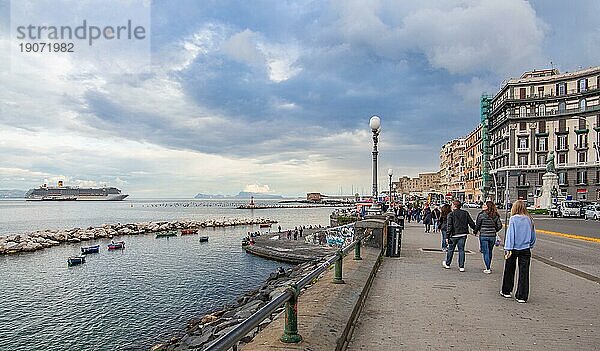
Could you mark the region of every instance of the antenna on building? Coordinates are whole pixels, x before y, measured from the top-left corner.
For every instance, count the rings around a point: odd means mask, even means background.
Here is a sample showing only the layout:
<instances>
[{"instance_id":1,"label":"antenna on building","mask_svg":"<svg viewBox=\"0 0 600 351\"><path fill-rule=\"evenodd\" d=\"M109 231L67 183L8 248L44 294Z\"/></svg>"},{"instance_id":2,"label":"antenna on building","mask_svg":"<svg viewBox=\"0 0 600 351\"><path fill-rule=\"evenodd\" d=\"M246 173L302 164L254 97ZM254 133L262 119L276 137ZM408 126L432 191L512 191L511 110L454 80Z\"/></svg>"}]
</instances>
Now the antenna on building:
<instances>
[{"instance_id":1,"label":"antenna on building","mask_svg":"<svg viewBox=\"0 0 600 351\"><path fill-rule=\"evenodd\" d=\"M550 61L551 68L554 69L554 65L552 61Z\"/></svg>"}]
</instances>

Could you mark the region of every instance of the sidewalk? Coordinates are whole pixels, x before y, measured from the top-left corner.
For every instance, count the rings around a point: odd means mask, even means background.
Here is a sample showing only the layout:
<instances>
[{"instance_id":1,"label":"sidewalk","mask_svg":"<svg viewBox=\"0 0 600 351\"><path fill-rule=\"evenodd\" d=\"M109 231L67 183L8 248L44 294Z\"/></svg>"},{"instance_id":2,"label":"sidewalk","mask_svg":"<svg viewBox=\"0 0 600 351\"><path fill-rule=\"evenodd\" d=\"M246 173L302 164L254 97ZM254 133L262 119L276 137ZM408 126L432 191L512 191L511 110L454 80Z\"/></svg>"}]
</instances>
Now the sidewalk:
<instances>
[{"instance_id":1,"label":"sidewalk","mask_svg":"<svg viewBox=\"0 0 600 351\"><path fill-rule=\"evenodd\" d=\"M466 255L465 272L459 273L457 264L458 256L456 251L450 270L443 269L440 265L446 253L436 252L423 252L421 248L440 248L440 233L424 234L422 226L410 222L403 234L401 258L385 258L376 277L355 328L348 350L446 350L454 348L464 350L600 350L600 285L532 259L530 274L530 294L528 304L518 304L514 298L508 299L499 296L503 269L502 250L495 248L491 275L482 274L483 263L479 249L479 239L473 236L468 236L466 248L474 253Z\"/></svg>"}]
</instances>

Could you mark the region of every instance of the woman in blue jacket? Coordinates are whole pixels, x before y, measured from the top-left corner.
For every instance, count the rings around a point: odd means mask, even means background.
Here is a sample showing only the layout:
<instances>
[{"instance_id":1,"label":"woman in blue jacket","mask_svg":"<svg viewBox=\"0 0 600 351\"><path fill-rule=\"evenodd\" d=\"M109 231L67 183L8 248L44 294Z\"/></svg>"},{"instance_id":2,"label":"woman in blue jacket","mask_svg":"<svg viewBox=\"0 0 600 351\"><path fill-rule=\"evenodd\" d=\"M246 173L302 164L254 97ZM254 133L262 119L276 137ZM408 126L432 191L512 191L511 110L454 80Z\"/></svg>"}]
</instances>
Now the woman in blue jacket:
<instances>
[{"instance_id":1,"label":"woman in blue jacket","mask_svg":"<svg viewBox=\"0 0 600 351\"><path fill-rule=\"evenodd\" d=\"M514 285L515 268L518 262L519 269L517 289L515 295L516 300L520 303L524 303L528 301L529 287L529 270L531 255L530 249L534 246L536 239L534 224L532 219L523 201L518 201L513 204L504 246L505 254L505 264L502 288L500 293L503 297L510 298Z\"/></svg>"}]
</instances>

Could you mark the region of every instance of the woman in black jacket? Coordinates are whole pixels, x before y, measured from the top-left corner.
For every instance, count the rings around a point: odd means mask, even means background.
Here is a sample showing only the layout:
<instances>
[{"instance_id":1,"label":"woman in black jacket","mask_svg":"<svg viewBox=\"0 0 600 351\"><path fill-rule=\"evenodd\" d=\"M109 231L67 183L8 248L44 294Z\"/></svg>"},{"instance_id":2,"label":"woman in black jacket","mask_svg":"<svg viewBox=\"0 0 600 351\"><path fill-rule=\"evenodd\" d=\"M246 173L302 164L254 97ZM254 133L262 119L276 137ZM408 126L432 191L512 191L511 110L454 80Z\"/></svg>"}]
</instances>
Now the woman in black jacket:
<instances>
[{"instance_id":1,"label":"woman in black jacket","mask_svg":"<svg viewBox=\"0 0 600 351\"><path fill-rule=\"evenodd\" d=\"M483 206L481 212L477 215L475 233L478 233L480 242L480 248L485 266L484 273L489 274L491 273L491 268L492 252L495 244L497 232L501 230L503 227L495 204L491 201L487 201Z\"/></svg>"}]
</instances>

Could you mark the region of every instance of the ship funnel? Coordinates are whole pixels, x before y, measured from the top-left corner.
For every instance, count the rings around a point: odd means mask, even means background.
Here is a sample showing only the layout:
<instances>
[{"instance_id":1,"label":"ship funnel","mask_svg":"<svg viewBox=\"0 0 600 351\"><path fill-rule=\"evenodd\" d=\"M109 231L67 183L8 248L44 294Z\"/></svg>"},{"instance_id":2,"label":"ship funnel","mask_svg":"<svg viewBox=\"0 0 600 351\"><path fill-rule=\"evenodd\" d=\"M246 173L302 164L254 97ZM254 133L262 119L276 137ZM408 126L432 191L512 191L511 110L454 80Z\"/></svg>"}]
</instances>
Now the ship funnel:
<instances>
[{"instance_id":1,"label":"ship funnel","mask_svg":"<svg viewBox=\"0 0 600 351\"><path fill-rule=\"evenodd\" d=\"M63 185L63 181L61 180L59 181L58 182L58 187L62 187Z\"/></svg>"}]
</instances>

